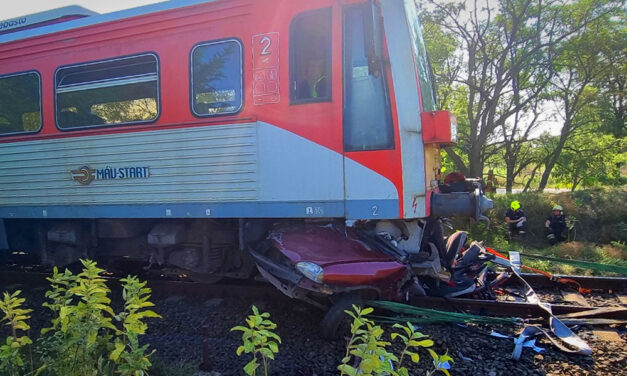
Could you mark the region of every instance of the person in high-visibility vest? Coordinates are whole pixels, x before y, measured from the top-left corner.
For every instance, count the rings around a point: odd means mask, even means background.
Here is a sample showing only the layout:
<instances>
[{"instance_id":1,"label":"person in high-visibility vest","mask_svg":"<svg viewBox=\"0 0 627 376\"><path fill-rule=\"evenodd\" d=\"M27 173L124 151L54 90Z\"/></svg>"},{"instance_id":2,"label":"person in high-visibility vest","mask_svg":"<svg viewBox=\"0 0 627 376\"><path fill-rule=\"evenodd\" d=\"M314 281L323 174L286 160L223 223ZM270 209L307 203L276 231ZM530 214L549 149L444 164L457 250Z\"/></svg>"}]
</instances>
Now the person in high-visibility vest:
<instances>
[{"instance_id":1,"label":"person in high-visibility vest","mask_svg":"<svg viewBox=\"0 0 627 376\"><path fill-rule=\"evenodd\" d=\"M524 235L526 228L525 223L527 219L525 214L522 210L519 201L512 201L509 208L506 212L505 217L505 221L508 225L510 234L510 236L520 235Z\"/></svg>"}]
</instances>

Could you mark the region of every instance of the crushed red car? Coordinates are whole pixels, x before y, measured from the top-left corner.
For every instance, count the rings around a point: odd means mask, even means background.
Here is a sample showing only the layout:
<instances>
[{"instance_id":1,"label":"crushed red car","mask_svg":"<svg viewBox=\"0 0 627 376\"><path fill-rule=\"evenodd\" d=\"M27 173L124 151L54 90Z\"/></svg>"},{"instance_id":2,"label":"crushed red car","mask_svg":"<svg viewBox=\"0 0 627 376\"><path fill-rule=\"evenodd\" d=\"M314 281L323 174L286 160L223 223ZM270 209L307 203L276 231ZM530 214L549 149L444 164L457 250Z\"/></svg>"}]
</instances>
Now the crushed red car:
<instances>
[{"instance_id":1,"label":"crushed red car","mask_svg":"<svg viewBox=\"0 0 627 376\"><path fill-rule=\"evenodd\" d=\"M323 223L319 222L284 224L277 225L260 245L250 251L262 276L288 296L302 300L327 311L322 327L323 335L334 338L343 311L367 299L406 301L413 297L426 295L451 297L477 293L494 281L501 280L488 268L487 263L493 257L485 252L482 244L475 242L467 246L467 233L459 231L446 238L442 236L440 219L416 223L416 228L411 229L411 223L403 224L391 221L379 221L375 223L364 223L349 227L340 222ZM420 233L422 242L416 242L412 234Z\"/></svg>"}]
</instances>

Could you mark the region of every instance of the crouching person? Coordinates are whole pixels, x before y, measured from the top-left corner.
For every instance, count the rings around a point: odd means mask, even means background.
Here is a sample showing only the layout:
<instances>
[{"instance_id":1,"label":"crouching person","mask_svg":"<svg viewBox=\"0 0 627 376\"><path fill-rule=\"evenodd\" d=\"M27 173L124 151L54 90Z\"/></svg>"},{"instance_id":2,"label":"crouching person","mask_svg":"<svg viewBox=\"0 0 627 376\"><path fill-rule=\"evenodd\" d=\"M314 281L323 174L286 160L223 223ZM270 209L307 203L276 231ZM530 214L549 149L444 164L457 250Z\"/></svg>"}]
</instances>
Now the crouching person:
<instances>
[{"instance_id":1,"label":"crouching person","mask_svg":"<svg viewBox=\"0 0 627 376\"><path fill-rule=\"evenodd\" d=\"M527 219L524 212L522 211L520 203L517 201L512 201L510 205L510 209L508 209L505 215L505 221L508 225L510 238L511 238L517 235L525 235L526 229L526 221Z\"/></svg>"},{"instance_id":2,"label":"crouching person","mask_svg":"<svg viewBox=\"0 0 627 376\"><path fill-rule=\"evenodd\" d=\"M559 205L555 205L552 210L552 215L548 217L545 223L545 230L546 236L550 244L553 245L557 243L565 240L564 232L567 228L566 220L563 214L563 208Z\"/></svg>"}]
</instances>

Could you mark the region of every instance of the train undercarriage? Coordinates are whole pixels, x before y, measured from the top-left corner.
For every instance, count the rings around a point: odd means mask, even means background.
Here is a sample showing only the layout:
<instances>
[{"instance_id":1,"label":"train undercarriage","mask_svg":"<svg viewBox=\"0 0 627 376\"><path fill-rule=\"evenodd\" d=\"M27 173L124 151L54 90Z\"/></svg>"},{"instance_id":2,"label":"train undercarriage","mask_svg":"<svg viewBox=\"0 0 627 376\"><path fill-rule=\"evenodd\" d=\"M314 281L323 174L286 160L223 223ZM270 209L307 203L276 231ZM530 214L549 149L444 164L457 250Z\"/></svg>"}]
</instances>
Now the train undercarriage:
<instances>
[{"instance_id":1,"label":"train undercarriage","mask_svg":"<svg viewBox=\"0 0 627 376\"><path fill-rule=\"evenodd\" d=\"M441 219L361 221L348 225L340 219L295 220L243 219L208 220L204 219L153 220L137 219L100 219L96 220L47 220L33 221L19 220L5 221L11 252L33 264L69 266L84 258L96 260L110 270L115 270L120 261L142 269L131 272L153 272L160 275L181 277L198 282L215 283L224 278L248 279L253 278L265 280L290 297L304 301L327 312L322 326L325 337L335 337L343 310L353 304L369 299L404 301L425 295L450 297L489 292L485 287L500 282L508 275L496 275L486 265L487 259L481 252L481 244L467 245L465 232L455 232L447 238L443 237ZM463 258L459 253L467 249Z\"/></svg>"},{"instance_id":2,"label":"train undercarriage","mask_svg":"<svg viewBox=\"0 0 627 376\"><path fill-rule=\"evenodd\" d=\"M119 264L135 266L131 273L152 272L162 276L175 276L199 282L214 283L224 278L266 280L287 296L304 301L327 312L323 325L324 336L334 337L344 310L366 299L405 301L422 296L439 296L450 297L489 294L492 287L510 276L496 273L488 267L489 257L481 243L467 244L467 234L459 231L445 238L442 223L452 208L480 220L484 211L492 204L481 194L479 182L470 182L468 189L435 195L432 199L432 213L439 215L424 219L365 220L349 221L339 218L295 219L77 219L3 220L10 251L4 256L17 256L31 263L53 266L69 266L83 259L93 259L113 272Z\"/></svg>"},{"instance_id":3,"label":"train undercarriage","mask_svg":"<svg viewBox=\"0 0 627 376\"><path fill-rule=\"evenodd\" d=\"M54 266L68 266L82 259L95 259L109 267L120 260L139 262L147 270L153 270L162 274L183 275L195 281L216 282L223 278L250 278L258 273L290 297L302 299L322 307L324 303L318 298L354 291L373 298L398 300L409 291L420 294L421 289L414 277L420 275L436 277L440 271L449 267L465 241L449 242L445 245L439 220L423 221L397 221L358 222L348 227L343 221L330 219L302 220L229 219L221 220L192 219L188 220L100 219L96 220L5 220L11 254L19 256L30 263Z\"/></svg>"},{"instance_id":4,"label":"train undercarriage","mask_svg":"<svg viewBox=\"0 0 627 376\"><path fill-rule=\"evenodd\" d=\"M260 276L290 297L306 301L325 310L339 297L350 295L366 298L402 301L411 296L458 296L474 292L478 285L477 278L493 280L495 276L487 276L485 257L480 257L481 245L477 245L471 260L462 261L458 255L467 248L465 232L457 232L445 238L443 234L442 220L453 207L455 211L465 210L464 215L479 219L492 202L481 194L480 183L468 179L461 188L453 186L453 192L434 194L432 198L432 214L440 214L424 219L402 219L349 221L339 218L295 219L136 219L7 219L3 221L10 252L4 256L17 255L31 263L55 266L69 266L83 259L93 259L112 270L122 260L163 275L182 276L198 282L216 282L224 278L247 279Z\"/></svg>"},{"instance_id":5,"label":"train undercarriage","mask_svg":"<svg viewBox=\"0 0 627 376\"><path fill-rule=\"evenodd\" d=\"M59 266L70 265L82 259L95 259L106 265L111 265L120 260L140 262L146 270L152 269L164 274L185 275L194 280L208 282L216 282L224 277L237 278L249 278L255 270L254 262L243 245L243 220L174 219L170 220L144 219L128 219L62 220L6 220L5 225L11 253L19 256L31 263Z\"/></svg>"}]
</instances>

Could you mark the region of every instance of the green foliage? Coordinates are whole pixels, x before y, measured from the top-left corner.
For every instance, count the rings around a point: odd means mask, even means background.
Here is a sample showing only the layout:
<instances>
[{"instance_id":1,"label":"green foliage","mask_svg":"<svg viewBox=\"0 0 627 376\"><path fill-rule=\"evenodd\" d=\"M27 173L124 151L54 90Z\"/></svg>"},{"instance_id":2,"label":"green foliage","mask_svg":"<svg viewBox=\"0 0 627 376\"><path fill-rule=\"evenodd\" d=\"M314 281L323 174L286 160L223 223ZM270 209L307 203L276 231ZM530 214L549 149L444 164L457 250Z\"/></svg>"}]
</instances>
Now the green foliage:
<instances>
[{"instance_id":1,"label":"green foliage","mask_svg":"<svg viewBox=\"0 0 627 376\"><path fill-rule=\"evenodd\" d=\"M59 330L61 327L61 317L60 313L62 310L66 312L66 307L70 305L72 301L72 294L70 290L76 283L76 277L67 268L63 273L59 273L58 268L53 268L53 276L46 279L51 283L51 289L45 293L45 297L51 301L49 302L45 302L41 305L48 308L53 311L54 317L52 320L52 327L42 329L42 334L46 334L48 331L55 330Z\"/></svg>"},{"instance_id":2,"label":"green foliage","mask_svg":"<svg viewBox=\"0 0 627 376\"><path fill-rule=\"evenodd\" d=\"M3 375L21 375L26 374L24 371L23 349L27 346L32 344L31 340L27 335L20 336L18 331L28 331L30 328L26 321L30 318L29 314L33 310L21 308L26 299L18 297L22 291L18 290L11 294L4 292L3 299L0 303L0 310L4 315L0 321L11 327L11 331L12 335L6 338L5 344L0 346L0 369ZM36 374L33 369L32 362L30 375Z\"/></svg>"},{"instance_id":3,"label":"green foliage","mask_svg":"<svg viewBox=\"0 0 627 376\"><path fill-rule=\"evenodd\" d=\"M627 229L625 223L627 216L627 206L619 204L627 201L627 189L596 189L587 191L566 192L555 194L533 192L493 196L494 208L487 213L491 224L477 223L461 218L453 220L454 228L461 230L469 231L471 238L477 240L485 240L488 245L505 250L518 250L522 247L543 248L549 246L544 234L544 225L546 220L551 214L551 208L556 204L563 206L565 218L570 219L576 231L576 240L595 243L608 244L613 241L627 242ZM508 239L508 228L504 221L505 213L512 200L519 200L528 219L527 224L527 236L510 243Z\"/></svg>"},{"instance_id":4,"label":"green foliage","mask_svg":"<svg viewBox=\"0 0 627 376\"><path fill-rule=\"evenodd\" d=\"M130 276L122 280L123 288L124 311L116 315L111 307L109 295L110 291L101 275L105 271L97 267L95 262L81 260L84 268L80 274L76 275L67 270L61 273L55 267L52 276L48 278L52 288L45 295L48 301L42 304L53 312L52 327L42 329L42 336L38 339L35 351L39 356L38 361L46 366L35 371L31 360L31 372L27 375L36 375L42 372L46 375L63 376L77 376L94 375L111 376L115 374L126 376L146 376L151 364L146 353L148 345L140 346L138 337L146 332L147 326L144 320L161 316L148 309L154 305L149 301L150 289L145 287L147 283ZM18 298L19 290L12 295L5 293L0 309L5 315L4 319L12 326L13 334L6 340L7 345L0 348L0 369L11 375L26 375L19 371L23 365L21 349L32 342L27 336L17 337L17 331L30 329L25 321L31 311L20 308L25 299Z\"/></svg>"},{"instance_id":5,"label":"green foliage","mask_svg":"<svg viewBox=\"0 0 627 376\"><path fill-rule=\"evenodd\" d=\"M342 375L378 375L387 374L394 375L398 374L392 369L392 361L398 361L397 357L386 349L390 342L382 341L384 330L366 316L373 312L373 308L361 308L353 305L354 312L350 311L344 311L354 319L351 325L351 331L352 335L347 345L346 353L341 363L338 367ZM354 367L348 364L353 359L357 361L358 365Z\"/></svg>"},{"instance_id":6,"label":"green foliage","mask_svg":"<svg viewBox=\"0 0 627 376\"><path fill-rule=\"evenodd\" d=\"M427 336L421 333L416 331L411 323L407 322L406 325L396 324L393 325L394 328L398 328L403 330L404 334L395 332L391 334L392 340L399 339L403 342L404 348L397 363L397 373L402 376L409 376L409 372L406 367L403 367L403 360L406 355L410 357L411 362L417 364L420 358L418 353L410 350L416 349L421 347L424 348L433 346L433 341L427 338ZM444 372L448 374L448 371Z\"/></svg>"},{"instance_id":7,"label":"green foliage","mask_svg":"<svg viewBox=\"0 0 627 376\"><path fill-rule=\"evenodd\" d=\"M522 186L544 189L549 184L566 184L570 187L624 184L624 178L620 179L619 169L626 157L604 147L593 147L587 150L573 143L579 129L592 126L595 132L581 140L592 139L596 142L598 133L606 133L612 140L604 139L603 144L618 144L615 149L624 148L627 87L625 79L627 70L627 31L624 27L627 13L622 0L580 0L574 1L500 0L479 4L458 0L446 3L430 0L430 6L423 6L421 14L426 45L432 60L442 106L456 115L458 122L458 145L446 148L443 168L447 171L458 170L471 177L483 177L485 165L497 171L507 188ZM538 136L542 122L560 122L561 129L558 136ZM569 154L559 160L563 151Z\"/></svg>"},{"instance_id":8,"label":"green foliage","mask_svg":"<svg viewBox=\"0 0 627 376\"><path fill-rule=\"evenodd\" d=\"M525 253L623 266L627 265L627 250L621 245L627 243L627 206L619 204L627 200L627 189L596 189L555 194L541 193L526 193L494 196L494 209L487 213L490 220L490 225L470 221L466 219L454 219L453 224L456 229L468 231L471 239L485 241L488 246L505 251L521 251ZM554 204L560 204L564 209L564 214L572 228L569 234L569 241L550 247L544 233L544 224ZM527 237L508 240L508 227L504 222L504 214L512 200L518 200L527 216ZM539 269L562 274L599 274L593 271L541 260L526 259L525 264Z\"/></svg>"},{"instance_id":9,"label":"green foliage","mask_svg":"<svg viewBox=\"0 0 627 376\"><path fill-rule=\"evenodd\" d=\"M410 376L409 370L403 364L405 357L409 357L412 363L417 364L420 358L416 350L433 346L433 341L427 338L427 336L415 330L410 322L405 325L395 324L393 328L401 329L403 332L393 332L390 336L392 340L400 339L404 347L399 357L387 349L392 344L382 339L386 331L367 316L374 311L372 307L361 308L353 305L353 311L347 310L346 313L354 319L351 325L351 337L347 345L346 352L341 363L337 368L343 375L355 376L360 375L372 375ZM434 368L428 375L441 371L448 375L448 370L443 368L445 361L453 361L451 357L446 354L437 358L439 362L434 362Z\"/></svg>"},{"instance_id":10,"label":"green foliage","mask_svg":"<svg viewBox=\"0 0 627 376\"><path fill-rule=\"evenodd\" d=\"M52 309L56 317L52 321L53 327L41 332L51 336L44 361L52 374L61 375L90 375L96 370L102 370L108 366L101 358L111 350L111 342L117 330L112 321L115 314L110 306L109 290L100 274L105 270L97 267L94 261L81 261L85 269L79 274L74 276L67 270L62 274L55 269L53 275L49 280L54 288L45 295L52 301L47 306Z\"/></svg>"},{"instance_id":11,"label":"green foliage","mask_svg":"<svg viewBox=\"0 0 627 376\"><path fill-rule=\"evenodd\" d=\"M140 282L138 278L133 276L129 276L121 280L123 284L123 298L125 302L124 311L116 316L116 320L122 322L123 329L115 340L114 350L110 353L109 358L118 364L118 372L124 376L128 375L141 376L147 375L151 364L148 358L154 351L150 354L145 354L149 345L139 346L138 336L146 333L147 325L143 320L150 318L160 318L161 316L151 310L147 309L155 305L149 301L151 290L146 287L146 282Z\"/></svg>"},{"instance_id":12,"label":"green foliage","mask_svg":"<svg viewBox=\"0 0 627 376\"><path fill-rule=\"evenodd\" d=\"M553 174L554 181L567 184L573 192L579 185L588 187L600 185L624 185L627 181L620 173L621 162L626 160L625 145L624 139L617 139L612 136L599 133L596 128L586 129L573 135L568 141L558 159Z\"/></svg>"},{"instance_id":13,"label":"green foliage","mask_svg":"<svg viewBox=\"0 0 627 376\"><path fill-rule=\"evenodd\" d=\"M446 368L444 368L444 364L447 362L453 362L454 360L446 352L445 354L440 356L434 351L430 349L428 349L429 353L433 359L434 371L431 373L435 373L437 371L438 371L442 372L448 376L451 376Z\"/></svg>"},{"instance_id":14,"label":"green foliage","mask_svg":"<svg viewBox=\"0 0 627 376\"><path fill-rule=\"evenodd\" d=\"M276 328L276 324L269 320L270 314L266 312L260 314L257 307L253 305L252 310L254 315L249 315L246 319L247 326L235 326L230 331L241 331L243 344L237 348L236 352L239 357L244 353L252 353L253 357L243 368L247 375L256 375L257 368L260 366L259 361L261 359L264 369L264 375L268 376L268 359L274 360L276 355L279 351L278 344L281 343L281 338L272 331Z\"/></svg>"}]
</instances>

